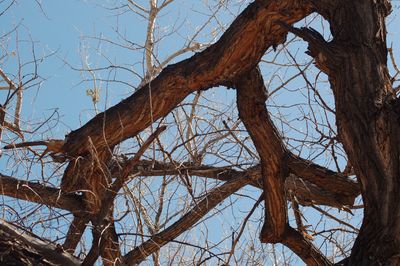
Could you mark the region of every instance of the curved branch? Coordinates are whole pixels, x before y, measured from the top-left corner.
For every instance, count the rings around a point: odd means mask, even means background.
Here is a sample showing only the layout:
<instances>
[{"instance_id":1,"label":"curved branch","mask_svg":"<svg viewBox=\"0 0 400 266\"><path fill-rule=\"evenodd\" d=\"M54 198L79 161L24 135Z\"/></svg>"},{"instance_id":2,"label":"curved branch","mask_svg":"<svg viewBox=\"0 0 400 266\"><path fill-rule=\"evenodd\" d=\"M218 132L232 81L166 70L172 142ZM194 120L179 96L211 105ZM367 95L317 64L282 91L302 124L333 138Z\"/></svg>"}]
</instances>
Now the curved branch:
<instances>
[{"instance_id":1,"label":"curved branch","mask_svg":"<svg viewBox=\"0 0 400 266\"><path fill-rule=\"evenodd\" d=\"M269 115L265 105L267 98L266 88L259 68L255 68L237 81L235 85L237 92L237 103L239 112L239 116L245 125L261 158L261 167L265 204L265 220L260 237L262 242L267 243L280 243L284 244L294 251L308 265L331 265L332 263L301 234L291 227L288 221L285 182L290 173L286 158L291 155L287 150L282 140Z\"/></svg>"},{"instance_id":2,"label":"curved branch","mask_svg":"<svg viewBox=\"0 0 400 266\"><path fill-rule=\"evenodd\" d=\"M261 242L274 243L280 242L288 226L287 203L285 191L285 179L289 174L285 159L287 152L286 148L266 109L265 104L267 97L267 93L261 73L258 67L254 69L236 81L235 86L237 90L237 105L240 118L244 124L256 148L261 160L261 168L265 205L265 220L261 235Z\"/></svg>"},{"instance_id":3,"label":"curved branch","mask_svg":"<svg viewBox=\"0 0 400 266\"><path fill-rule=\"evenodd\" d=\"M269 47L278 45L283 42L288 31L274 22L280 20L290 25L300 20L311 13L311 4L305 1L292 0L284 1L270 0L266 1L256 0L247 7L234 21L218 42L188 59L167 67L152 81L144 86L131 96L98 115L81 128L69 134L63 147L64 152L72 156L82 155L88 152L87 141L89 137L98 149L112 147L122 141L139 133L157 119L166 115L181 101L192 92L227 83L239 74L247 72L256 65Z\"/></svg>"}]
</instances>

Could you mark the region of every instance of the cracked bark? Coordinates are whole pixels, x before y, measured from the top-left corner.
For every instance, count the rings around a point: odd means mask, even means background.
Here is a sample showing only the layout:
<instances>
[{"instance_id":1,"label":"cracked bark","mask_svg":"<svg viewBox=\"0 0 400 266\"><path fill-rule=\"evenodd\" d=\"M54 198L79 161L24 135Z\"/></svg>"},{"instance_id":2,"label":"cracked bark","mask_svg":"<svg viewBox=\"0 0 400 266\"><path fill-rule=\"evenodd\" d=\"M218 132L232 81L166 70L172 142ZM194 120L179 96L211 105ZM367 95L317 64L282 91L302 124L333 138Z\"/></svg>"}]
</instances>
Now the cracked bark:
<instances>
[{"instance_id":1,"label":"cracked bark","mask_svg":"<svg viewBox=\"0 0 400 266\"><path fill-rule=\"evenodd\" d=\"M261 169L257 173L263 178L266 206L266 221L262 234L263 241L280 242L288 246L310 265L330 264L314 247L295 230L288 226L286 210L285 184L291 173L330 193L340 202L351 202L358 193L357 185L344 177L288 153L272 124L265 109L265 97L259 75L254 68L267 49L284 41L287 31L291 31L310 43L309 54L315 58L317 66L329 76L336 102L337 124L340 138L359 179L365 207L365 218L351 256L346 262L350 265L395 265L399 264L400 236L400 205L398 198L400 188L399 145L400 127L398 122L399 114L393 103L396 99L391 86L386 64L387 55L384 20L389 11L389 3L385 0L329 1L325 0L297 1L259 1L253 3L237 18L217 43L190 58L166 68L154 80L120 103L94 118L81 128L70 133L66 138L62 150L71 160L64 175L62 186L67 192L89 187L95 195L91 198L86 196L86 207L93 212L101 210L101 196L109 184L108 164L113 146L145 129L153 121L164 116L190 93L215 86L235 83L238 87L238 104L245 123L261 157ZM213 190L206 200L195 207L178 222L142 245L146 251L142 254L139 247L130 252L124 259L128 263L143 260L143 256L163 245L189 228L212 208L225 197L246 184L258 185L254 179L250 182L236 177L220 187L224 192ZM81 212L84 206L82 198L73 194L64 194L58 189L50 188L31 182L21 181L2 175L0 179L4 195L65 209L74 213ZM312 10L316 10L330 22L333 39L329 44L315 31L289 27L295 22L307 16ZM214 175L215 179L223 178L218 174ZM248 100L250 104L242 106Z\"/></svg>"},{"instance_id":2,"label":"cracked bark","mask_svg":"<svg viewBox=\"0 0 400 266\"><path fill-rule=\"evenodd\" d=\"M153 121L167 114L190 93L226 83L238 74L254 67L269 47L277 45L285 41L287 30L274 23L277 19L289 24L295 23L306 16L311 12L311 5L305 1L290 0L286 1L266 1L256 0L247 7L235 20L218 42L188 59L167 67L152 81L144 86L131 96L98 115L81 128L70 133L66 138L62 149L64 154L71 159L62 179L61 188L67 192L72 192L77 190L84 191L85 205L88 211L95 213L101 209L101 198L109 184L110 177L105 166L109 163L113 147L124 140L137 134L147 127Z\"/></svg>"}]
</instances>

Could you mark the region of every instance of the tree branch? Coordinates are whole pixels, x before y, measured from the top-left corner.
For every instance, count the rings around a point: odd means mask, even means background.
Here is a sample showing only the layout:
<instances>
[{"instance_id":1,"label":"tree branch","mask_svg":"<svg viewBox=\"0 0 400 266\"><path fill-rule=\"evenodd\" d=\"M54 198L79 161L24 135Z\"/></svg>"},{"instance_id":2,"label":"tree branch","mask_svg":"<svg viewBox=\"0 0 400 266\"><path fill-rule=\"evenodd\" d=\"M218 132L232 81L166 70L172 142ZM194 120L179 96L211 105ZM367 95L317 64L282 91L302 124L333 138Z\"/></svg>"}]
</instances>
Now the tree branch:
<instances>
[{"instance_id":1,"label":"tree branch","mask_svg":"<svg viewBox=\"0 0 400 266\"><path fill-rule=\"evenodd\" d=\"M359 184L347 177L340 173L335 172L326 168L304 159L295 155L291 154L286 158L289 166L290 172L299 177L307 181L316 185L325 191L331 193L336 198L338 202L343 202L343 205L352 205L355 199L361 192Z\"/></svg>"},{"instance_id":2,"label":"tree branch","mask_svg":"<svg viewBox=\"0 0 400 266\"><path fill-rule=\"evenodd\" d=\"M131 96L104 112L99 114L82 127L70 133L67 137L63 149L70 156L82 155L88 152L87 138L90 138L95 146L99 149L113 146L122 141L139 133L157 119L166 115L191 92L223 84L240 74L248 71L256 65L269 47L278 45L285 40L288 31L274 22L282 21L290 25L302 19L311 12L311 4L304 1L291 0L285 1L266 1L256 0L247 7L235 20L222 36L219 41L201 52L196 54L190 58L165 68L154 80L144 86Z\"/></svg>"},{"instance_id":3,"label":"tree branch","mask_svg":"<svg viewBox=\"0 0 400 266\"><path fill-rule=\"evenodd\" d=\"M192 227L212 209L228 197L246 185L252 182L252 178L249 177L245 178L236 178L225 183L219 187L215 188L211 191L195 206L192 209L176 222L161 232L155 235L125 255L122 262L127 265L135 265L140 263L148 256L155 252L175 238Z\"/></svg>"},{"instance_id":4,"label":"tree branch","mask_svg":"<svg viewBox=\"0 0 400 266\"><path fill-rule=\"evenodd\" d=\"M288 158L288 164L291 175L285 180L285 188L288 193L293 193L302 205L323 205L335 207L341 209L344 207L353 205L355 198L361 193L357 183L343 175L296 156L293 155ZM205 165L195 165L188 163L168 163L157 161L153 161L141 160L136 166L132 168L130 175L139 176L153 176L178 175L182 173L186 173L190 175L226 181L239 177L250 175L254 177L254 181L249 185L262 189L262 182L261 167L258 165L242 171L235 170L230 167L216 167ZM125 168L127 158L120 157L113 162L110 169L112 175L116 176L120 174L120 167Z\"/></svg>"},{"instance_id":5,"label":"tree branch","mask_svg":"<svg viewBox=\"0 0 400 266\"><path fill-rule=\"evenodd\" d=\"M89 217L85 216L74 216L73 220L66 235L66 238L63 245L64 250L73 254L83 234L88 222L90 221Z\"/></svg>"},{"instance_id":6,"label":"tree branch","mask_svg":"<svg viewBox=\"0 0 400 266\"><path fill-rule=\"evenodd\" d=\"M166 128L166 126L161 126L154 131L143 144L136 153L132 159L128 160L122 171L122 173L118 174L116 179L109 187L106 191L101 200L100 206L100 210L96 216L92 219L91 219L94 226L93 231L93 237L92 246L82 265L92 265L97 259L100 254L101 254L105 265L113 265L119 261L120 261L120 254L118 240L113 222L113 211L114 201L117 194L129 177L129 175L133 168L139 162L141 157L151 144Z\"/></svg>"},{"instance_id":7,"label":"tree branch","mask_svg":"<svg viewBox=\"0 0 400 266\"><path fill-rule=\"evenodd\" d=\"M239 73L243 73L254 67L270 46L276 46L284 41L287 31L273 22L281 20L290 25L307 16L311 11L311 5L305 2L294 0L283 1L271 0L267 1L257 0L245 9L235 20L218 42L190 58L173 65L168 66L153 80L141 88L131 96L93 118L84 126L68 135L62 148L64 154L72 158L83 157L79 161L73 158L66 170L62 179L61 187L67 191L74 191L81 188L89 192L84 194L88 204L94 212L99 212L99 201L108 185L108 175L102 171L102 167L110 158L108 150L124 140L137 134L147 127L154 121L167 114L188 95L194 91L206 89L218 85L227 83ZM95 170L90 165L94 159L98 162ZM91 152L95 146L96 153ZM76 166L76 162L82 164Z\"/></svg>"},{"instance_id":8,"label":"tree branch","mask_svg":"<svg viewBox=\"0 0 400 266\"><path fill-rule=\"evenodd\" d=\"M265 205L265 220L260 237L262 242L267 243L280 243L284 244L290 248L308 265L331 265L324 255L309 242L302 234L298 232L289 225L287 210L287 202L285 188L285 182L289 174L289 168L287 165L287 157L291 155L287 150L282 140L269 115L265 105L267 98L267 93L261 73L257 67L234 83L237 90L237 104L239 112L239 116L245 125L259 154L261 161L261 167Z\"/></svg>"},{"instance_id":9,"label":"tree branch","mask_svg":"<svg viewBox=\"0 0 400 266\"><path fill-rule=\"evenodd\" d=\"M282 243L288 247L300 257L307 265L312 266L333 265L311 242L300 233L293 228L289 227L287 231L284 239Z\"/></svg>"},{"instance_id":10,"label":"tree branch","mask_svg":"<svg viewBox=\"0 0 400 266\"><path fill-rule=\"evenodd\" d=\"M74 214L78 214L83 212L83 201L81 196L74 194L65 194L59 189L46 186L35 182L19 180L13 177L7 176L0 173L0 194L11 197L15 198L29 201L53 207L67 210Z\"/></svg>"},{"instance_id":11,"label":"tree branch","mask_svg":"<svg viewBox=\"0 0 400 266\"><path fill-rule=\"evenodd\" d=\"M280 242L288 225L287 202L285 191L285 180L289 173L285 162L285 158L287 151L277 130L273 124L267 111L265 105L267 97L267 93L261 73L258 68L254 68L253 70L243 76L234 83L237 90L237 105L240 118L244 124L256 148L261 160L261 168L265 205L265 220L261 235L261 241L267 243L276 243Z\"/></svg>"}]
</instances>

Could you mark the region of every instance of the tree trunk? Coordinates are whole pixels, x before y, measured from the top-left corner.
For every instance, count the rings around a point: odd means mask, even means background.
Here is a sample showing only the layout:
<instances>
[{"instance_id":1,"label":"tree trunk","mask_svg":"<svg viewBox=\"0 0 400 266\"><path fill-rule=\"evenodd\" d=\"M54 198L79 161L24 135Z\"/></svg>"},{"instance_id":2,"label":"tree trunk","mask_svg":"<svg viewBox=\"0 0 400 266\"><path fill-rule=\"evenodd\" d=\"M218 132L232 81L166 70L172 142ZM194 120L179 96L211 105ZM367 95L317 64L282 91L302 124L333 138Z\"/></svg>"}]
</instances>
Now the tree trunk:
<instances>
[{"instance_id":1,"label":"tree trunk","mask_svg":"<svg viewBox=\"0 0 400 266\"><path fill-rule=\"evenodd\" d=\"M327 44L316 32L305 29L295 32L309 42L309 52L316 60L316 65L328 75L334 93L336 106L336 115L339 138L344 146L353 167L362 186L362 193L365 209L363 223L350 257L347 261L347 265L400 265L400 194L399 141L400 135L399 114L396 110L396 96L392 87L387 67L387 53L385 19L390 11L390 3L386 0L355 0L351 1L332 1L328 9L320 3L315 4L317 9L330 23L333 40Z\"/></svg>"}]
</instances>

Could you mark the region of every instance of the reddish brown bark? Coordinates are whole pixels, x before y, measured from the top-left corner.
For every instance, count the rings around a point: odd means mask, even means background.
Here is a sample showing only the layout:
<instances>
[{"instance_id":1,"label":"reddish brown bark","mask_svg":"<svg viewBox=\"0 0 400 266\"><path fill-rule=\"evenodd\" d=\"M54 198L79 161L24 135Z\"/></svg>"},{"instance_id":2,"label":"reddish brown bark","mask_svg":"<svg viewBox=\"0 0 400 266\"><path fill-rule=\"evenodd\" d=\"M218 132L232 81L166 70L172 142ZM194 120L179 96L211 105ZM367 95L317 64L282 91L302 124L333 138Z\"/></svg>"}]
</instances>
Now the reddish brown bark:
<instances>
[{"instance_id":1,"label":"reddish brown bark","mask_svg":"<svg viewBox=\"0 0 400 266\"><path fill-rule=\"evenodd\" d=\"M305 1L265 1L257 0L242 12L223 35L219 41L205 50L182 62L166 67L159 76L132 95L115 106L98 115L81 128L72 132L66 137L63 152L72 159L63 176L61 188L68 192L81 191L85 192L86 206L89 211L96 213L101 209L101 198L110 182L110 177L106 167L113 147L122 141L137 134L147 127L153 121L165 115L169 112L190 93L196 91L227 83L235 76L254 67L268 48L277 45L285 40L287 30L274 23L277 19L291 24L303 18L311 12L310 5Z\"/></svg>"},{"instance_id":2,"label":"reddish brown bark","mask_svg":"<svg viewBox=\"0 0 400 266\"><path fill-rule=\"evenodd\" d=\"M168 114L173 108L192 92L225 84L236 76L246 72L256 66L266 50L272 46L276 46L285 41L287 31L274 22L279 21L291 24L305 18L311 11L311 5L306 1L291 0L283 1L267 1L257 0L249 5L235 20L218 41L202 52L196 54L190 58L165 68L156 78L131 96L104 112L98 115L82 127L68 134L63 149L65 153L71 156L81 155L87 153L89 149L87 140L90 138L95 147L100 150L107 147L112 147L124 140L137 134L147 127L153 121Z\"/></svg>"},{"instance_id":3,"label":"reddish brown bark","mask_svg":"<svg viewBox=\"0 0 400 266\"><path fill-rule=\"evenodd\" d=\"M265 107L265 103L267 98L267 93L260 71L256 68L246 74L235 82L235 86L237 90L237 104L240 117L251 137L260 157L264 196L265 198L265 220L261 235L261 241L267 243L276 243L281 242L288 224L286 195L285 190L285 179L290 174L285 159L288 153L276 129L273 124Z\"/></svg>"}]
</instances>

